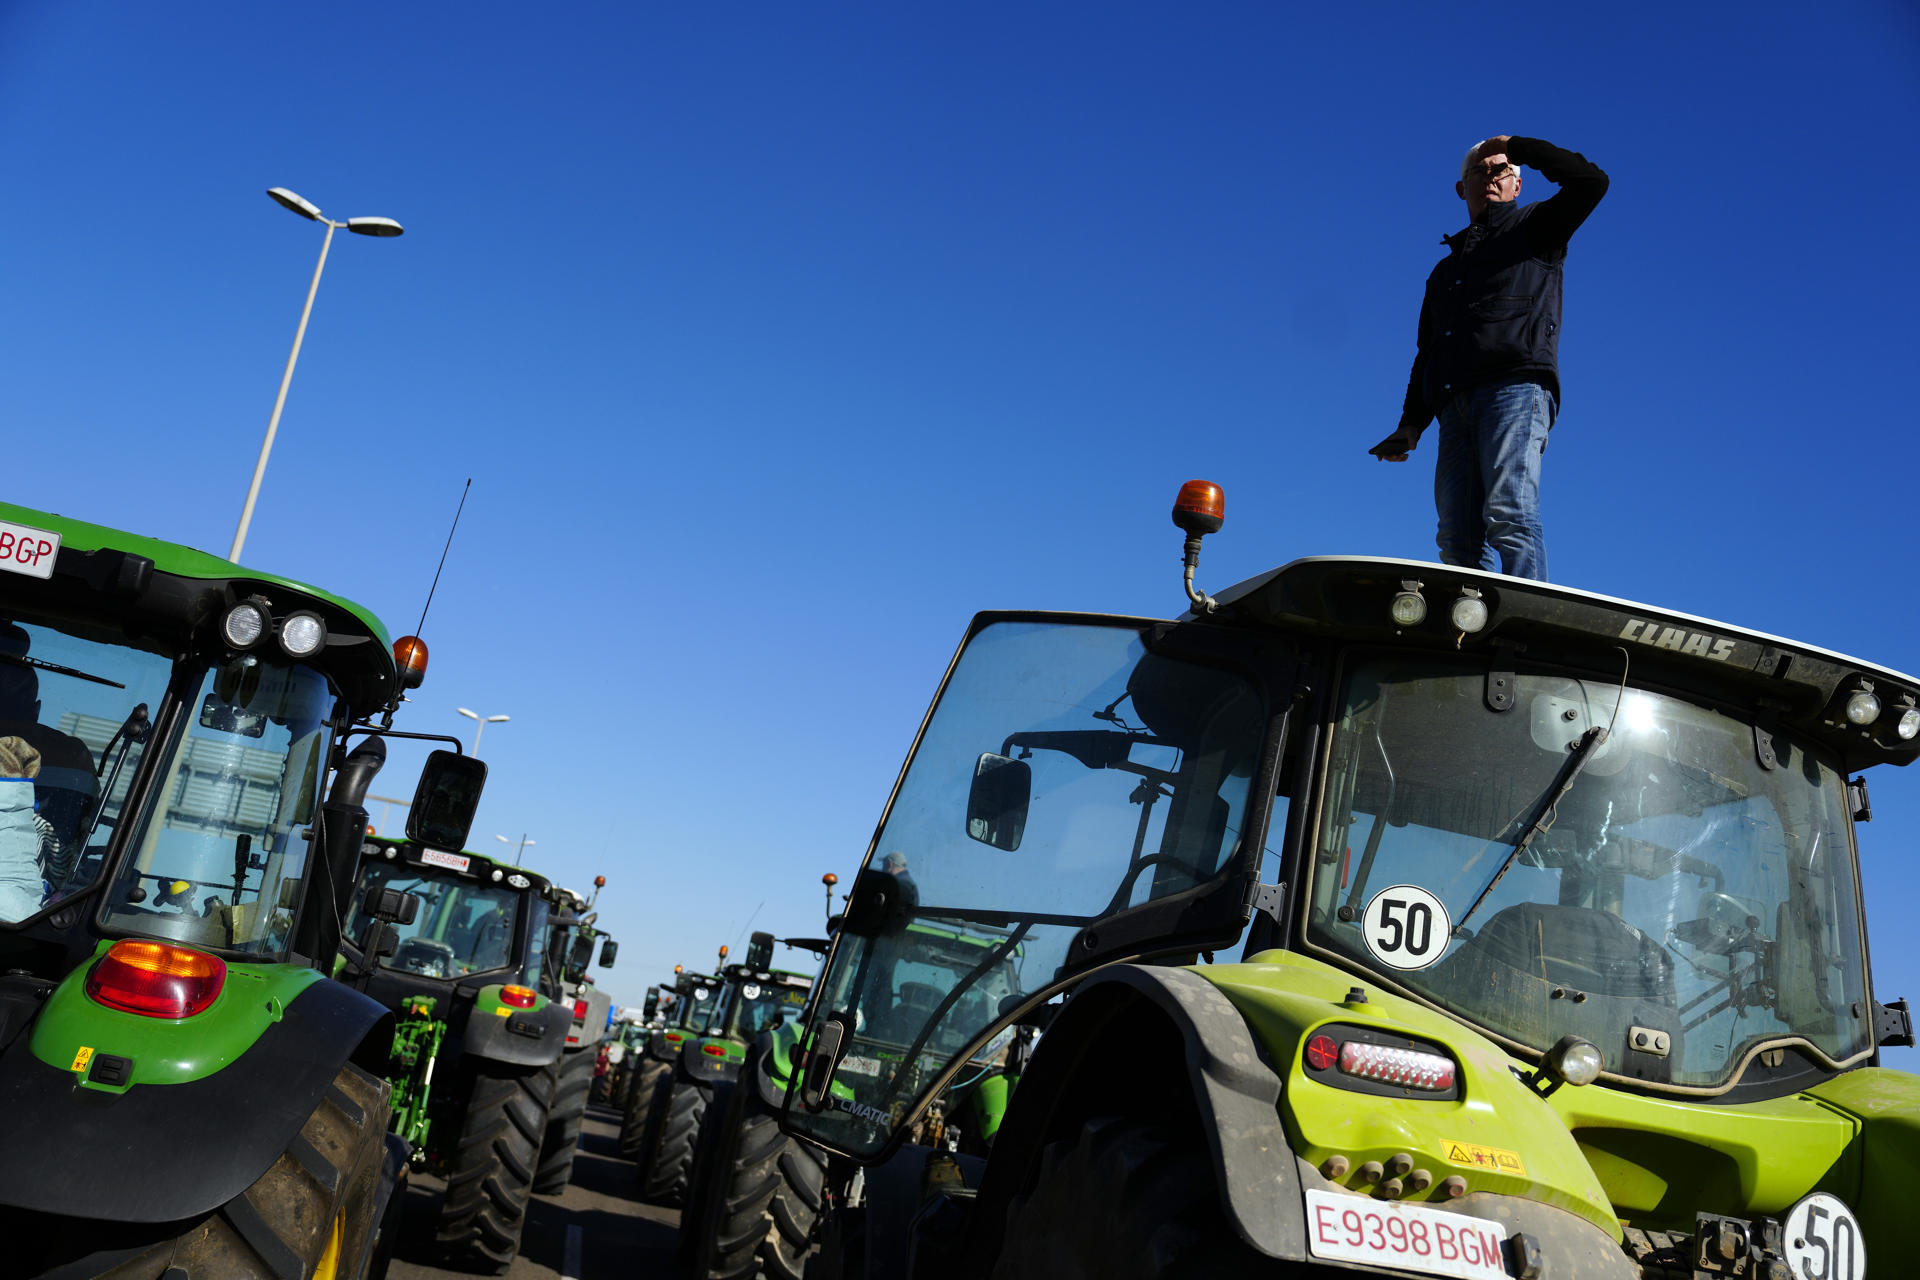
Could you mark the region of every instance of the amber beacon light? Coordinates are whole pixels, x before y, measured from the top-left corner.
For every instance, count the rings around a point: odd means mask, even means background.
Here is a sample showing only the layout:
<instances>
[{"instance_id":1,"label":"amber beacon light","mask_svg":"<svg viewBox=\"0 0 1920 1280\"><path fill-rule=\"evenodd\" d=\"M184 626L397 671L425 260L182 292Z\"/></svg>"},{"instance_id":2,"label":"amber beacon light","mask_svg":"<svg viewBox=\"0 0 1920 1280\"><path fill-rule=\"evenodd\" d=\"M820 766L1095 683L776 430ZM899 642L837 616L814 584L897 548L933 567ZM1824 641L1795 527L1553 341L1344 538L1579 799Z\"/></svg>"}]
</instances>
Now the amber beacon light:
<instances>
[{"instance_id":1,"label":"amber beacon light","mask_svg":"<svg viewBox=\"0 0 1920 1280\"><path fill-rule=\"evenodd\" d=\"M1172 509L1172 521L1187 534L1184 549L1184 582L1186 594L1196 612L1210 612L1217 607L1217 601L1195 589L1194 578L1203 536L1220 530L1224 522L1224 493L1218 485L1202 480L1190 480L1182 486Z\"/></svg>"}]
</instances>

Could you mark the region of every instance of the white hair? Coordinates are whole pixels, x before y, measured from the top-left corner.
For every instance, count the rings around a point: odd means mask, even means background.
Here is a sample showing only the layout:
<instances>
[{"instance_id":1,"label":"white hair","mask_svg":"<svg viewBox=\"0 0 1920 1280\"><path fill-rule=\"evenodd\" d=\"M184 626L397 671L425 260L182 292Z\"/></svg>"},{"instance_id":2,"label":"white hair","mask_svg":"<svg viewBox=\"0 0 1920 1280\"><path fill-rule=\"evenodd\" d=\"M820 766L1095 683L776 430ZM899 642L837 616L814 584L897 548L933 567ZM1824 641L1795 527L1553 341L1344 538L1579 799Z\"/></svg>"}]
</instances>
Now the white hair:
<instances>
[{"instance_id":1,"label":"white hair","mask_svg":"<svg viewBox=\"0 0 1920 1280\"><path fill-rule=\"evenodd\" d=\"M1474 144L1464 155L1460 167L1460 180L1464 182L1475 162L1476 156L1480 149L1494 139L1488 138ZM1520 171L1521 166L1509 160L1517 175Z\"/></svg>"}]
</instances>

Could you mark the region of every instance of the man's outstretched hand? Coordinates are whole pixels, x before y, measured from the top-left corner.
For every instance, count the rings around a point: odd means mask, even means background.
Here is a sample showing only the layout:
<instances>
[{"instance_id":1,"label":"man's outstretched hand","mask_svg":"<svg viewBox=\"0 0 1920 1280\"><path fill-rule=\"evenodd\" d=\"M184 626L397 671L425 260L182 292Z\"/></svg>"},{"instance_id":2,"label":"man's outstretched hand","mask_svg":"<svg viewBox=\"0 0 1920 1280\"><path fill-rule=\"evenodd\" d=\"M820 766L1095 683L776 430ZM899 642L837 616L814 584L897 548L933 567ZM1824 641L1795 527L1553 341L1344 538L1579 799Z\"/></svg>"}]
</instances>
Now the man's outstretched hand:
<instances>
[{"instance_id":1,"label":"man's outstretched hand","mask_svg":"<svg viewBox=\"0 0 1920 1280\"><path fill-rule=\"evenodd\" d=\"M1404 462L1415 446L1413 440L1403 431L1398 430L1370 448L1369 452L1378 459L1391 462Z\"/></svg>"}]
</instances>

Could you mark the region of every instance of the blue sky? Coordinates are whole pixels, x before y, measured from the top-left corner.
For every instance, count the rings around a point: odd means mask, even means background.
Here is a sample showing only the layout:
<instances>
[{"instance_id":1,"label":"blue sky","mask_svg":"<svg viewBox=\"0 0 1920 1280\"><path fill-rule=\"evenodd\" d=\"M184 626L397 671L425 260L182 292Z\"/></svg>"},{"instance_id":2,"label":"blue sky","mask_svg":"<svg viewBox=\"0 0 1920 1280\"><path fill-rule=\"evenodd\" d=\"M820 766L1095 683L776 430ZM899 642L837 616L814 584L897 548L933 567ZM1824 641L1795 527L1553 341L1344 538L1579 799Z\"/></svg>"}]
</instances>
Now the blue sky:
<instances>
[{"instance_id":1,"label":"blue sky","mask_svg":"<svg viewBox=\"0 0 1920 1280\"><path fill-rule=\"evenodd\" d=\"M1920 97L1920 20L1905 2L1600 6L1168 4L390 6L382 9L0 1L0 342L9 500L226 551L322 235L265 198L287 185L332 215L397 218L400 240L336 236L244 559L339 589L411 631L465 479L474 489L425 631L435 658L407 724L471 738L455 707L509 716L481 744L494 770L475 844L530 834L527 862L580 886L605 873L604 914L626 945L609 985L620 999L754 928L817 932L822 871L850 877L936 681L972 611L999 606L1177 614L1179 541L1165 514L1180 481L1202 475L1226 487L1229 520L1202 563L1215 587L1305 554L1433 555L1430 450L1395 468L1365 454L1397 418L1423 277L1465 215L1451 187L1463 149L1487 134L1527 133L1582 152L1609 171L1614 189L1575 241L1567 270L1563 409L1546 462L1546 517L1554 578L1916 669L1912 518L1916 170L1908 161ZM1862 841L1881 996L1920 995L1920 941L1912 927L1920 778L1887 772ZM399 750L377 790L405 792L419 758ZM1522 199L1552 191L1530 170Z\"/></svg>"}]
</instances>

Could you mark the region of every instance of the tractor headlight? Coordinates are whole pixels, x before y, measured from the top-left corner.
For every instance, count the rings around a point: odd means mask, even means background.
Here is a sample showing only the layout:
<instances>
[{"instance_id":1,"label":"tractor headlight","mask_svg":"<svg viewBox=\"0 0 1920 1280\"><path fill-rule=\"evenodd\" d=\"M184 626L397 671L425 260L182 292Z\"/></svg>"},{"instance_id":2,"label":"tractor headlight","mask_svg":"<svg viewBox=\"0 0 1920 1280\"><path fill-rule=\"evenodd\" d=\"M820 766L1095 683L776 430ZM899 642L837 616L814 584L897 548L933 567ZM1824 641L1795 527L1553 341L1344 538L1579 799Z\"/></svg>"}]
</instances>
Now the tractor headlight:
<instances>
[{"instance_id":1,"label":"tractor headlight","mask_svg":"<svg viewBox=\"0 0 1920 1280\"><path fill-rule=\"evenodd\" d=\"M1602 1054L1596 1045L1575 1035L1564 1036L1545 1056L1542 1065L1548 1075L1565 1083L1580 1086L1591 1083L1599 1077L1604 1065Z\"/></svg>"}]
</instances>

